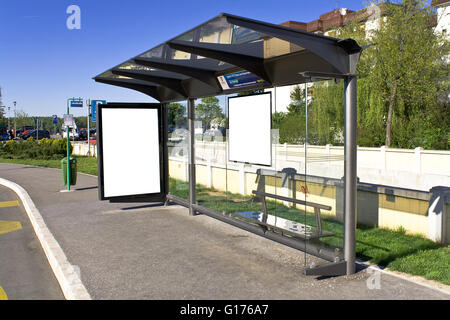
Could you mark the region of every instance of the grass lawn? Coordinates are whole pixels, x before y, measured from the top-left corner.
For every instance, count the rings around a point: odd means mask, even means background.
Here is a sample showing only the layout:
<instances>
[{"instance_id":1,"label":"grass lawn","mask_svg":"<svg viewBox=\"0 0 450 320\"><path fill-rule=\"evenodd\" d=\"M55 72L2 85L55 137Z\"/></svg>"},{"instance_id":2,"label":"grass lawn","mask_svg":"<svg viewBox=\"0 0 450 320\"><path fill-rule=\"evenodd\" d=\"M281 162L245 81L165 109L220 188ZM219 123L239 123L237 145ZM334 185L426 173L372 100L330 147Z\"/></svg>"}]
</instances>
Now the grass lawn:
<instances>
[{"instance_id":1,"label":"grass lawn","mask_svg":"<svg viewBox=\"0 0 450 320\"><path fill-rule=\"evenodd\" d=\"M356 249L358 258L393 270L420 276L450 285L450 247L438 244L419 235L406 234L404 230L391 230L379 228L359 226L356 235ZM253 197L219 191L199 185L196 186L196 196L199 204L217 211L227 213L249 211L262 211L260 203L253 201ZM301 210L287 207L278 202L272 201L267 201L269 213L291 220L310 225L315 225L314 216ZM343 226L340 222L324 217L323 222L323 229L335 233L334 237L323 238L322 242L342 248L343 236ZM28 160L4 159L0 158L0 162L9 163L15 163L56 168L61 168L60 160ZM78 165L78 171L90 174L97 175L97 158L77 157ZM188 183L170 178L169 187L171 193L185 199L188 199Z\"/></svg>"},{"instance_id":2,"label":"grass lawn","mask_svg":"<svg viewBox=\"0 0 450 320\"><path fill-rule=\"evenodd\" d=\"M12 163L29 165L47 167L52 168L56 168L61 169L61 160L51 160L29 159L8 159L0 158L0 163ZM77 160L77 167L78 172L89 173L87 174L97 175L97 158L80 156L74 156Z\"/></svg>"}]
</instances>

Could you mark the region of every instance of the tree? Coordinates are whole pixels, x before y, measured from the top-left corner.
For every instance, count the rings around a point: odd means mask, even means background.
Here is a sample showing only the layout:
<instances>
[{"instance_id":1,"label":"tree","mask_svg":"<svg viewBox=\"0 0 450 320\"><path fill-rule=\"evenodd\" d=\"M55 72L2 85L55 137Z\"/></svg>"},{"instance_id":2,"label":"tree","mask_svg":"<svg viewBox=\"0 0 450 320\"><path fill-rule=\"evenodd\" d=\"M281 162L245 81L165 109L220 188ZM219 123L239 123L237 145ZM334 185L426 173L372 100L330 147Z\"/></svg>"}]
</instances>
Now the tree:
<instances>
[{"instance_id":1,"label":"tree","mask_svg":"<svg viewBox=\"0 0 450 320\"><path fill-rule=\"evenodd\" d=\"M287 106L287 110L289 114L290 113L304 114L305 110L305 94L303 86L301 88L298 84L298 86L295 86L293 90L291 91L290 96L291 103Z\"/></svg>"},{"instance_id":2,"label":"tree","mask_svg":"<svg viewBox=\"0 0 450 320\"><path fill-rule=\"evenodd\" d=\"M433 26L430 22L433 15L431 8L425 6L425 2L414 0L403 0L399 5L384 1L378 4L386 18L381 20L379 29L367 33L360 23L354 20L336 31L337 36L342 39L349 38L355 39L360 46L374 44L369 48L363 51L357 68L358 80L357 113L358 129L358 146L378 147L382 145L404 148L414 148L418 146L431 149L449 149L449 135L450 121L448 103L448 65L446 61L449 46L447 41L440 35L435 33ZM344 129L343 112L344 108L343 85L342 81L336 84L332 81L315 84L313 98L309 108L312 113L308 117L308 139L312 134L319 143L339 143Z\"/></svg>"},{"instance_id":3,"label":"tree","mask_svg":"<svg viewBox=\"0 0 450 320\"><path fill-rule=\"evenodd\" d=\"M216 121L225 118L225 117L219 104L219 99L215 97L206 97L201 99L201 103L197 104L195 108L195 114L197 120L201 120L206 127L206 128L210 128L212 119Z\"/></svg>"},{"instance_id":4,"label":"tree","mask_svg":"<svg viewBox=\"0 0 450 320\"><path fill-rule=\"evenodd\" d=\"M34 124L33 118L31 117L25 112L21 110L17 110L15 113L16 125L17 128L19 128L23 126L33 126Z\"/></svg>"},{"instance_id":5,"label":"tree","mask_svg":"<svg viewBox=\"0 0 450 320\"><path fill-rule=\"evenodd\" d=\"M179 103L170 103L168 107L168 124L173 126L180 125L186 125L187 121L186 116L186 107Z\"/></svg>"},{"instance_id":6,"label":"tree","mask_svg":"<svg viewBox=\"0 0 450 320\"><path fill-rule=\"evenodd\" d=\"M413 136L420 134L422 121L436 105L438 96L441 90L447 90L446 86L442 84L447 72L447 65L444 60L449 48L446 40L435 32L430 23L433 13L431 8L425 6L426 2L422 0L403 0L400 4L387 6L387 14L388 18L374 34L373 40L376 44L374 48L374 65L371 71L373 87L387 105L387 113L385 113L386 128L385 135L385 144L388 148L393 144L400 146L405 144Z\"/></svg>"}]
</instances>

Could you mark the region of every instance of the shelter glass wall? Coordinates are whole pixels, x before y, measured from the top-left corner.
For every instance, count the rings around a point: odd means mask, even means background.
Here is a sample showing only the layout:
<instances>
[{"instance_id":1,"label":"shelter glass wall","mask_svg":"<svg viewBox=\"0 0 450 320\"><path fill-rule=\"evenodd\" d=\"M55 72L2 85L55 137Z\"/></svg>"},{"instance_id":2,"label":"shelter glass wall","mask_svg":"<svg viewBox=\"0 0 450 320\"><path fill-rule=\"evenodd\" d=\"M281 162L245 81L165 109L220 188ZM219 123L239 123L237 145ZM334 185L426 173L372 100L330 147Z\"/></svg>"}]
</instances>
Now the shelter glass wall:
<instances>
[{"instance_id":1,"label":"shelter glass wall","mask_svg":"<svg viewBox=\"0 0 450 320\"><path fill-rule=\"evenodd\" d=\"M341 253L343 246L343 169L344 161L342 133L336 130L334 143L340 145L324 144L322 119L318 119L318 114L322 111L314 101L314 85L308 84L308 106L305 102L305 85L282 87L270 89L272 97L272 162L270 166L230 161L228 139L229 131L228 100L237 94L197 99L195 103L195 132L196 202L202 206L252 224L260 225L280 235L301 239L306 247L313 243L319 246L335 245ZM182 176L175 165L187 160L187 152L182 155L172 152L169 164L172 190L180 194L178 187L186 185L184 198L188 199L187 180L187 172ZM303 253L305 266L317 261ZM264 192L269 195L263 200L263 196L254 192Z\"/></svg>"},{"instance_id":2,"label":"shelter glass wall","mask_svg":"<svg viewBox=\"0 0 450 320\"><path fill-rule=\"evenodd\" d=\"M188 163L188 150L189 142L187 111L187 106L185 101L177 103L172 103L168 105L168 145L169 167L169 193L185 200L189 200L189 186Z\"/></svg>"},{"instance_id":3,"label":"shelter glass wall","mask_svg":"<svg viewBox=\"0 0 450 320\"><path fill-rule=\"evenodd\" d=\"M311 243L319 240L322 245L336 248L336 254L343 255L344 243L344 119L345 104L342 80L337 84L332 80L307 84L308 90L306 99L308 103L305 111L306 139L305 161L308 173L305 177L305 197L307 202L322 205L327 208L320 208L321 220L317 219L316 212L316 207L307 207L307 224L313 227L316 231L320 230L322 236L310 239ZM336 93L330 101L327 90L332 87ZM305 85L301 85L304 92Z\"/></svg>"}]
</instances>

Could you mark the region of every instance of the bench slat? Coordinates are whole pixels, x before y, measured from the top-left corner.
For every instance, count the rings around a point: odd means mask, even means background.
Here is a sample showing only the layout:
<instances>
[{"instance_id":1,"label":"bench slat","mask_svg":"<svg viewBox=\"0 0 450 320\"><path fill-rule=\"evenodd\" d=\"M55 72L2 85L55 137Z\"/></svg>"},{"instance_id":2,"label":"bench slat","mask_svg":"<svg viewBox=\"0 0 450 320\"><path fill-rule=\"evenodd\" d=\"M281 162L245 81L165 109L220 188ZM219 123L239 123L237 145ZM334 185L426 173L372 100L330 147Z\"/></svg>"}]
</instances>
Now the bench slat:
<instances>
[{"instance_id":1,"label":"bench slat","mask_svg":"<svg viewBox=\"0 0 450 320\"><path fill-rule=\"evenodd\" d=\"M253 190L252 193L259 196L271 198L294 203L313 207L321 209L330 211L332 208L329 206L324 205L310 202L307 202L302 200L291 198L259 191L257 191Z\"/></svg>"},{"instance_id":2,"label":"bench slat","mask_svg":"<svg viewBox=\"0 0 450 320\"><path fill-rule=\"evenodd\" d=\"M257 219L252 218L248 218L241 215L235 213L231 213L231 216L245 221L263 226L269 229L277 230L282 233L289 235L293 237L298 237L303 239L306 240L316 239L324 237L332 236L335 234L331 232L319 232L316 228L312 227L315 230L307 234L305 233L301 233L293 232L289 230L276 226L263 222ZM297 223L300 224L301 226L301 223Z\"/></svg>"}]
</instances>

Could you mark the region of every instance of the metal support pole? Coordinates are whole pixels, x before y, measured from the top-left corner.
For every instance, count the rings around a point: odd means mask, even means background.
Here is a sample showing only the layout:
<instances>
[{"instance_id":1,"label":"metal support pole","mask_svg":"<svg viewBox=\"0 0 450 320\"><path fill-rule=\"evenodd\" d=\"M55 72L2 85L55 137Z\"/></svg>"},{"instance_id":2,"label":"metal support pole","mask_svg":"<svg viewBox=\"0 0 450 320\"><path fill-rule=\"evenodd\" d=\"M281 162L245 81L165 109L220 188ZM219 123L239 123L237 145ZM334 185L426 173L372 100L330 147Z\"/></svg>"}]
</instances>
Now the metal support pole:
<instances>
[{"instance_id":1,"label":"metal support pole","mask_svg":"<svg viewBox=\"0 0 450 320\"><path fill-rule=\"evenodd\" d=\"M188 110L188 128L189 132L188 139L189 146L188 144L189 176L189 215L195 215L195 211L192 206L196 204L195 193L196 178L195 167L195 152L194 148L195 138L195 127L194 123L195 111L195 99L189 98L187 102Z\"/></svg>"},{"instance_id":2,"label":"metal support pole","mask_svg":"<svg viewBox=\"0 0 450 320\"><path fill-rule=\"evenodd\" d=\"M355 273L356 248L357 196L357 77L352 75L345 78L344 88L345 90L345 141L344 150L345 154L344 173L345 184L344 188L344 256L346 263L346 275Z\"/></svg>"},{"instance_id":3,"label":"metal support pole","mask_svg":"<svg viewBox=\"0 0 450 320\"><path fill-rule=\"evenodd\" d=\"M166 103L161 105L162 113L162 122L163 144L163 150L164 172L164 176L165 186L164 184L165 193L168 194L169 192L169 172L168 167L169 169L168 150L168 104Z\"/></svg>"}]
</instances>

